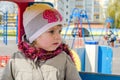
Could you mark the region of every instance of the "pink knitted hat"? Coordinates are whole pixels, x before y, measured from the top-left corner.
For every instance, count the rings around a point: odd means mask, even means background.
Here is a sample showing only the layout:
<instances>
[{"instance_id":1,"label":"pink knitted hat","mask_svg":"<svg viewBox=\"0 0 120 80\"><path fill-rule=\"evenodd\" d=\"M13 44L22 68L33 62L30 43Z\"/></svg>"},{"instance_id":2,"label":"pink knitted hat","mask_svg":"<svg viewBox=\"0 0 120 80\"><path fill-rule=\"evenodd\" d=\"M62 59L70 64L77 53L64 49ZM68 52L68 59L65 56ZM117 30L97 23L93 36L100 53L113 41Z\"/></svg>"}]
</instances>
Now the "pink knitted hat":
<instances>
[{"instance_id":1,"label":"pink knitted hat","mask_svg":"<svg viewBox=\"0 0 120 80\"><path fill-rule=\"evenodd\" d=\"M52 27L57 26L55 25L63 24L62 21L63 20L60 13L55 9L47 4L33 4L35 5L31 5L31 6L26 8L25 12L23 14L23 23L26 36L28 41L31 43L36 39L43 33Z\"/></svg>"}]
</instances>

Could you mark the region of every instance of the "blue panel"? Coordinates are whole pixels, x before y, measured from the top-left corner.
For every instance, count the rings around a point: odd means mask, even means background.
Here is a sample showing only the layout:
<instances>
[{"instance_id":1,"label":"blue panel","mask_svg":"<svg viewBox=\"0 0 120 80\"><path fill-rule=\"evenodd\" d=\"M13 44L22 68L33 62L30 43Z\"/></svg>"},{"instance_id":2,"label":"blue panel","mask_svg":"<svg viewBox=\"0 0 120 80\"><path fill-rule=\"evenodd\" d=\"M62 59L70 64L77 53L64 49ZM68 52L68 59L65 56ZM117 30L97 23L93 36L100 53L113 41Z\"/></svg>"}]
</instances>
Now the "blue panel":
<instances>
[{"instance_id":1,"label":"blue panel","mask_svg":"<svg viewBox=\"0 0 120 80\"><path fill-rule=\"evenodd\" d=\"M114 19L110 17L108 17L105 22L110 22L111 24L114 23Z\"/></svg>"},{"instance_id":2,"label":"blue panel","mask_svg":"<svg viewBox=\"0 0 120 80\"><path fill-rule=\"evenodd\" d=\"M112 62L113 52L111 47L107 46L99 46L98 51L98 72L101 73L111 74L112 72Z\"/></svg>"},{"instance_id":3,"label":"blue panel","mask_svg":"<svg viewBox=\"0 0 120 80\"><path fill-rule=\"evenodd\" d=\"M86 41L85 44L89 44L94 45L92 44L97 45L98 43L98 41Z\"/></svg>"},{"instance_id":4,"label":"blue panel","mask_svg":"<svg viewBox=\"0 0 120 80\"><path fill-rule=\"evenodd\" d=\"M79 72L79 74L82 79L83 80L120 80L120 75L104 74L96 73L83 72Z\"/></svg>"},{"instance_id":5,"label":"blue panel","mask_svg":"<svg viewBox=\"0 0 120 80\"><path fill-rule=\"evenodd\" d=\"M112 62L113 52L111 47L107 46L98 46L98 73L100 73L111 74L112 72ZM86 53L85 48L77 48L76 50L80 58L81 62L81 71L85 71L85 55Z\"/></svg>"}]
</instances>

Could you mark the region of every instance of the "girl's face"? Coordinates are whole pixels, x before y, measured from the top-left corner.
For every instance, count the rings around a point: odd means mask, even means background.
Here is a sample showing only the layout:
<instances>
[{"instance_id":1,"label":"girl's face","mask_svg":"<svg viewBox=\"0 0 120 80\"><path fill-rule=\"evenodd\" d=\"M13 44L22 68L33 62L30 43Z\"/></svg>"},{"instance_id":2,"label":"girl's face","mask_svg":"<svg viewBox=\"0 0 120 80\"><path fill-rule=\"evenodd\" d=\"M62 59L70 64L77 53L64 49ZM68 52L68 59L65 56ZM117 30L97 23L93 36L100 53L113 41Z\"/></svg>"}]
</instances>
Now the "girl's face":
<instances>
[{"instance_id":1,"label":"girl's face","mask_svg":"<svg viewBox=\"0 0 120 80\"><path fill-rule=\"evenodd\" d=\"M56 25L58 26L55 26L51 28L38 37L35 41L36 45L35 43L35 47L45 49L43 50L52 51L57 49L55 48L58 48L62 41L61 34L62 27L60 25Z\"/></svg>"}]
</instances>

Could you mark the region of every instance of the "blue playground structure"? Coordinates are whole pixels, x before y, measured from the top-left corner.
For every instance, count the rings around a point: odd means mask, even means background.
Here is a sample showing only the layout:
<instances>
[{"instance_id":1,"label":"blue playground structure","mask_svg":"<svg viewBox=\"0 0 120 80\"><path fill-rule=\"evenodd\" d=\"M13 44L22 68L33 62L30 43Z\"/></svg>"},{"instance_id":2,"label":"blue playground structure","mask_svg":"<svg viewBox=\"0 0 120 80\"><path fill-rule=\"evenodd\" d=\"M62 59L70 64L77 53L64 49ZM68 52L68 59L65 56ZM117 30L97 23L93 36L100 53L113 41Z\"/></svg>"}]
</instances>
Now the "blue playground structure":
<instances>
[{"instance_id":1,"label":"blue playground structure","mask_svg":"<svg viewBox=\"0 0 120 80\"><path fill-rule=\"evenodd\" d=\"M76 18L78 18L79 23L82 28L82 18L85 18L87 20L90 32L91 32L91 39L87 40L85 36L84 35L84 31L82 31L82 35L84 42L85 46L77 48L74 49L78 55L80 59L81 63L81 71L79 73L82 79L83 80L114 80L112 79L119 80L120 78L120 76L112 75L112 64L113 52L111 47L103 45L99 45L97 40L96 42L92 34L89 21L88 20L87 12L84 10L80 10L80 12L78 8L74 8L76 9L73 9L72 16L71 14L70 19L68 23L68 27L66 29L65 34L63 38L66 40L67 35L66 35L69 29L71 20L75 17ZM77 33L75 33L73 37L73 39L71 49L73 49L75 40L77 35L75 34ZM94 68L97 68L92 71L93 64L94 65ZM91 58L95 58L94 60L90 60ZM75 27L79 28L77 24ZM96 63L92 64L91 63L93 62L92 61ZM75 31L77 32L78 30Z\"/></svg>"},{"instance_id":2,"label":"blue playground structure","mask_svg":"<svg viewBox=\"0 0 120 80\"><path fill-rule=\"evenodd\" d=\"M8 21L7 17L8 19L7 13L8 15L7 11L5 14L4 12L3 19L4 23L3 28L3 42L7 45L8 44L8 40L7 35L8 37L7 32L8 29L7 24L7 19Z\"/></svg>"},{"instance_id":3,"label":"blue playground structure","mask_svg":"<svg viewBox=\"0 0 120 80\"><path fill-rule=\"evenodd\" d=\"M8 43L8 31L10 26L7 24L9 23L8 18L9 20L8 12L5 12L5 13L1 11L2 13L2 22L1 26L0 26L3 31L2 35L3 39L3 42L6 46ZM15 24L17 25L13 26L17 29L15 29L16 33L16 43L18 43L18 16L14 16L16 17L16 23Z\"/></svg>"},{"instance_id":4,"label":"blue playground structure","mask_svg":"<svg viewBox=\"0 0 120 80\"><path fill-rule=\"evenodd\" d=\"M120 80L120 76L118 75L105 74L101 73L103 74L99 73L95 73L85 72L79 72L80 76L81 76L82 80Z\"/></svg>"},{"instance_id":5,"label":"blue playground structure","mask_svg":"<svg viewBox=\"0 0 120 80\"><path fill-rule=\"evenodd\" d=\"M80 29L81 27L82 32L80 33L82 36L84 40L84 43L86 41L85 36L85 35L82 25L82 20L83 18L87 20L88 26L89 29L91 33L90 32L91 36L91 40L94 40L94 37L93 37L91 29L89 20L88 19L87 12L84 10L79 10L78 8L74 8L71 15L70 14L70 19L68 23L68 26L65 32L64 39L66 38L66 35L70 27L71 20L74 18L77 18L78 20L78 25L74 25L74 28L76 28L76 31L73 33L74 37L73 35L74 38L72 42L71 50L73 48L74 44L77 34L77 31L79 35L79 27ZM80 24L80 28L79 25L79 23Z\"/></svg>"}]
</instances>

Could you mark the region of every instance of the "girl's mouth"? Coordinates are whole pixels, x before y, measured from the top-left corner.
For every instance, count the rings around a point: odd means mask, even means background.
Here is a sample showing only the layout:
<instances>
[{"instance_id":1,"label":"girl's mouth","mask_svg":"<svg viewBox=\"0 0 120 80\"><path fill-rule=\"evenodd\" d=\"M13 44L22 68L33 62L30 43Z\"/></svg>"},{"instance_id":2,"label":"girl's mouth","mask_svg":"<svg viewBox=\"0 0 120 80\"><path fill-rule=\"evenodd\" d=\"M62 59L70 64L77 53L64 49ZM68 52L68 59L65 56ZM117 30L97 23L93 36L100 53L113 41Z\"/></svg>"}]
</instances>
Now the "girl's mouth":
<instances>
[{"instance_id":1,"label":"girl's mouth","mask_svg":"<svg viewBox=\"0 0 120 80\"><path fill-rule=\"evenodd\" d=\"M53 43L53 45L58 45L60 43Z\"/></svg>"}]
</instances>

